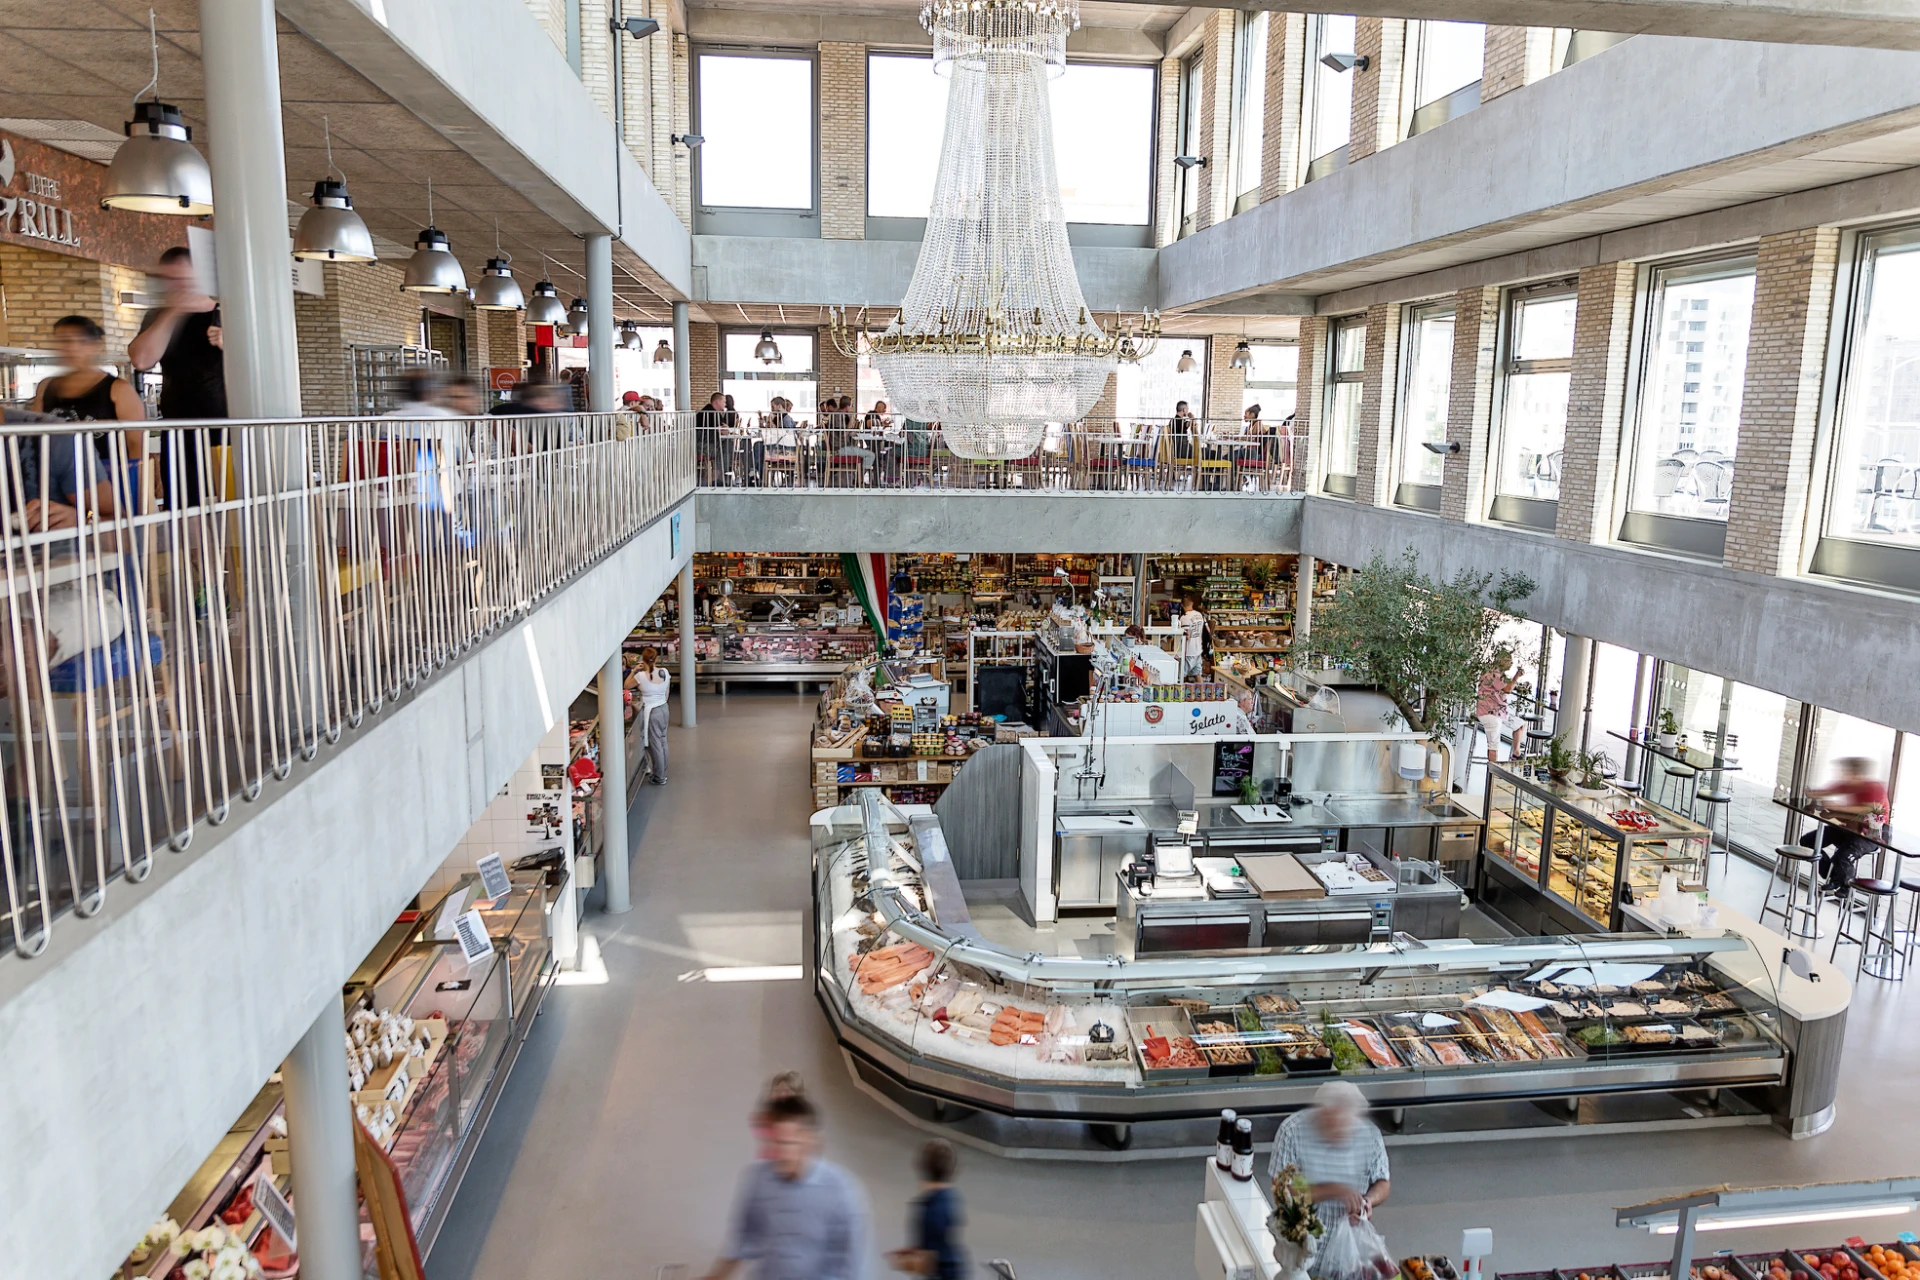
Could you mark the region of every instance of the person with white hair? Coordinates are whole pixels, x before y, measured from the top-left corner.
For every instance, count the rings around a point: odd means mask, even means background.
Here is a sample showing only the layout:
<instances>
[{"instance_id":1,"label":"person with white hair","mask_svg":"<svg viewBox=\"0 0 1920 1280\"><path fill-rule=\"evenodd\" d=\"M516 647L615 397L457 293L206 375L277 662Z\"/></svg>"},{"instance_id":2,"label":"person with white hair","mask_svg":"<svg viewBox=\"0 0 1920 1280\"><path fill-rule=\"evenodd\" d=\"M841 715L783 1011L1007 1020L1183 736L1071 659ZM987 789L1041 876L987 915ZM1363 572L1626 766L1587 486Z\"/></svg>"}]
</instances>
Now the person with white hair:
<instances>
[{"instance_id":1,"label":"person with white hair","mask_svg":"<svg viewBox=\"0 0 1920 1280\"><path fill-rule=\"evenodd\" d=\"M1280 1126L1268 1167L1269 1182L1288 1164L1298 1168L1309 1184L1308 1194L1324 1224L1331 1225L1343 1215L1356 1222L1386 1200L1390 1188L1388 1158L1380 1130L1365 1116L1369 1105L1359 1088L1345 1079L1324 1083L1314 1094L1312 1107L1287 1118Z\"/></svg>"}]
</instances>

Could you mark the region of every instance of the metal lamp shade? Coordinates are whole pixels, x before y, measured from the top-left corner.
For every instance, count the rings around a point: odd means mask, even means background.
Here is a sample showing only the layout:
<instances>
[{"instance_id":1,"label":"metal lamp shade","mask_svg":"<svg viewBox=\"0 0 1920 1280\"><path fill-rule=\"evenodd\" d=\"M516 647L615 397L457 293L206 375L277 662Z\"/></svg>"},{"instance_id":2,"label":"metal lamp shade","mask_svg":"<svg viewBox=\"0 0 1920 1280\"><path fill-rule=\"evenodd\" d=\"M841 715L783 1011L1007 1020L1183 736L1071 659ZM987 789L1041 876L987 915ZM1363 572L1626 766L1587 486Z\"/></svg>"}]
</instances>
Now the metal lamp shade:
<instances>
[{"instance_id":1,"label":"metal lamp shade","mask_svg":"<svg viewBox=\"0 0 1920 1280\"><path fill-rule=\"evenodd\" d=\"M585 337L589 336L590 316L587 306L583 299L576 298L569 306L565 316L565 323L575 336Z\"/></svg>"},{"instance_id":2,"label":"metal lamp shade","mask_svg":"<svg viewBox=\"0 0 1920 1280\"><path fill-rule=\"evenodd\" d=\"M621 326L620 344L622 348L631 351L641 351L643 344L637 326L629 322Z\"/></svg>"},{"instance_id":3,"label":"metal lamp shade","mask_svg":"<svg viewBox=\"0 0 1920 1280\"><path fill-rule=\"evenodd\" d=\"M406 291L426 293L464 293L468 288L463 268L451 252L449 239L436 228L430 226L422 230L415 244L415 251L409 259L401 289Z\"/></svg>"},{"instance_id":4,"label":"metal lamp shade","mask_svg":"<svg viewBox=\"0 0 1920 1280\"><path fill-rule=\"evenodd\" d=\"M494 258L488 260L481 279L473 290L473 305L480 310L512 311L521 309L526 302L506 259Z\"/></svg>"},{"instance_id":5,"label":"metal lamp shade","mask_svg":"<svg viewBox=\"0 0 1920 1280\"><path fill-rule=\"evenodd\" d=\"M673 360L673 352L668 342L663 338L658 344L653 354L652 360L655 365L671 364Z\"/></svg>"},{"instance_id":6,"label":"metal lamp shade","mask_svg":"<svg viewBox=\"0 0 1920 1280\"><path fill-rule=\"evenodd\" d=\"M559 326L567 323L567 311L558 298L556 288L550 281L542 280L535 285L532 295L527 304L525 323L532 325Z\"/></svg>"},{"instance_id":7,"label":"metal lamp shade","mask_svg":"<svg viewBox=\"0 0 1920 1280\"><path fill-rule=\"evenodd\" d=\"M176 106L157 102L136 103L133 120L124 127L128 139L119 147L109 168L102 207L148 213L203 217L213 212L213 194L210 171L203 156L190 144L191 133Z\"/></svg>"},{"instance_id":8,"label":"metal lamp shade","mask_svg":"<svg viewBox=\"0 0 1920 1280\"><path fill-rule=\"evenodd\" d=\"M313 206L302 215L295 234L293 256L298 259L361 263L378 260L369 229L353 209L344 182L324 180L316 184L313 194Z\"/></svg>"},{"instance_id":9,"label":"metal lamp shade","mask_svg":"<svg viewBox=\"0 0 1920 1280\"><path fill-rule=\"evenodd\" d=\"M781 362L782 356L770 330L763 330L761 337L754 350L754 357L769 365Z\"/></svg>"},{"instance_id":10,"label":"metal lamp shade","mask_svg":"<svg viewBox=\"0 0 1920 1280\"><path fill-rule=\"evenodd\" d=\"M1229 361L1230 369L1243 370L1249 368L1252 364L1250 346L1246 341L1242 340L1237 345Z\"/></svg>"},{"instance_id":11,"label":"metal lamp shade","mask_svg":"<svg viewBox=\"0 0 1920 1280\"><path fill-rule=\"evenodd\" d=\"M1176 363L1176 371L1182 373L1190 372L1197 366L1191 350L1184 350Z\"/></svg>"}]
</instances>

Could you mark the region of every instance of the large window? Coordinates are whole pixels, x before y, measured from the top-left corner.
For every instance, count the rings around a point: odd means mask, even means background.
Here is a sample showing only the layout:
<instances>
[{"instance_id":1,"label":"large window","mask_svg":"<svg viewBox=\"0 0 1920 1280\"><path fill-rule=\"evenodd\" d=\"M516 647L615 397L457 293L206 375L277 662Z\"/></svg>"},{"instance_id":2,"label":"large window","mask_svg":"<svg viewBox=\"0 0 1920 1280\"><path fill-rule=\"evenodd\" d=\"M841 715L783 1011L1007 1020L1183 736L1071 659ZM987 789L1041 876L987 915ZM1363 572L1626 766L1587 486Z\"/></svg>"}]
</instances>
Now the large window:
<instances>
[{"instance_id":1,"label":"large window","mask_svg":"<svg viewBox=\"0 0 1920 1280\"><path fill-rule=\"evenodd\" d=\"M1563 287L1516 291L1508 297L1500 387L1501 395L1497 493L1493 514L1496 519L1552 526L1552 510L1535 504L1558 502L1572 362L1576 297L1572 290Z\"/></svg>"},{"instance_id":2,"label":"large window","mask_svg":"<svg viewBox=\"0 0 1920 1280\"><path fill-rule=\"evenodd\" d=\"M1275 424L1283 422L1294 415L1297 407L1297 381L1299 362L1299 346L1292 343L1254 343L1250 345L1251 363L1245 374L1242 406L1243 410L1259 407L1259 421Z\"/></svg>"},{"instance_id":3,"label":"large window","mask_svg":"<svg viewBox=\"0 0 1920 1280\"><path fill-rule=\"evenodd\" d=\"M1828 537L1920 551L1920 495L1915 488L1920 472L1920 229L1862 237L1848 334L1826 527ZM1844 563L1825 546L1816 569L1919 586L1910 574L1884 573L1906 558L1861 557L1859 566Z\"/></svg>"},{"instance_id":4,"label":"large window","mask_svg":"<svg viewBox=\"0 0 1920 1280\"><path fill-rule=\"evenodd\" d=\"M1203 156L1201 133L1201 53L1197 51L1185 58L1180 70L1177 160L1197 160ZM1199 196L1198 164L1179 164L1178 169L1178 236L1185 236L1195 230Z\"/></svg>"},{"instance_id":5,"label":"large window","mask_svg":"<svg viewBox=\"0 0 1920 1280\"><path fill-rule=\"evenodd\" d=\"M1270 13L1240 13L1236 21L1234 107L1231 129L1236 213L1245 204L1257 201L1261 180L1264 143L1266 73Z\"/></svg>"},{"instance_id":6,"label":"large window","mask_svg":"<svg viewBox=\"0 0 1920 1280\"><path fill-rule=\"evenodd\" d=\"M722 346L722 391L732 397L735 410L741 413L768 411L772 398L779 395L793 402L795 418L808 419L816 412L817 376L814 332L772 331L781 359L770 365L755 357L754 352L760 340L761 330L724 332Z\"/></svg>"},{"instance_id":7,"label":"large window","mask_svg":"<svg viewBox=\"0 0 1920 1280\"><path fill-rule=\"evenodd\" d=\"M1356 19L1348 15L1309 15L1308 59L1305 68L1306 157L1309 163L1305 177L1310 180L1338 167L1339 154L1349 141L1352 103L1352 73L1335 71L1319 60L1328 54L1353 54L1356 48Z\"/></svg>"},{"instance_id":8,"label":"large window","mask_svg":"<svg viewBox=\"0 0 1920 1280\"><path fill-rule=\"evenodd\" d=\"M1329 493L1350 497L1355 493L1359 445L1358 432L1367 326L1363 315L1336 320L1330 329L1327 383L1325 391L1325 425L1322 432L1323 488Z\"/></svg>"},{"instance_id":9,"label":"large window","mask_svg":"<svg viewBox=\"0 0 1920 1280\"><path fill-rule=\"evenodd\" d=\"M814 209L814 120L813 61L811 57L701 53L697 59L697 117L695 129L705 140L696 151L700 204L707 207L782 210Z\"/></svg>"},{"instance_id":10,"label":"large window","mask_svg":"<svg viewBox=\"0 0 1920 1280\"><path fill-rule=\"evenodd\" d=\"M1450 302L1408 308L1405 326L1404 384L1399 403L1400 482L1395 494L1397 504L1438 511L1444 457L1425 446L1443 444L1446 438L1451 381L1455 309Z\"/></svg>"},{"instance_id":11,"label":"large window","mask_svg":"<svg viewBox=\"0 0 1920 1280\"><path fill-rule=\"evenodd\" d=\"M1172 417L1179 402L1185 401L1195 418L1204 415L1208 344L1205 338L1163 337L1149 355L1136 362L1121 362L1117 368L1115 410L1117 419L1124 425L1164 423ZM1178 366L1188 358L1192 367L1183 373Z\"/></svg>"},{"instance_id":12,"label":"large window","mask_svg":"<svg viewBox=\"0 0 1920 1280\"><path fill-rule=\"evenodd\" d=\"M1068 223L1146 226L1151 218L1152 147L1155 111L1155 72L1151 67L1072 63L1049 86L1057 167L1065 216Z\"/></svg>"},{"instance_id":13,"label":"large window","mask_svg":"<svg viewBox=\"0 0 1920 1280\"><path fill-rule=\"evenodd\" d=\"M1479 104L1479 92L1465 92L1482 81L1485 33L1483 24L1434 20L1412 24L1411 37L1416 44L1412 94L1413 115L1409 132L1416 135Z\"/></svg>"},{"instance_id":14,"label":"large window","mask_svg":"<svg viewBox=\"0 0 1920 1280\"><path fill-rule=\"evenodd\" d=\"M1643 369L1639 391L1630 504L1633 510L1658 515L1725 522L1729 507L1755 286L1754 261L1750 257L1697 265L1655 268L1648 287Z\"/></svg>"},{"instance_id":15,"label":"large window","mask_svg":"<svg viewBox=\"0 0 1920 1280\"><path fill-rule=\"evenodd\" d=\"M868 60L867 189L869 216L925 219L929 214L945 125L950 78L935 74L931 57L873 53Z\"/></svg>"}]
</instances>

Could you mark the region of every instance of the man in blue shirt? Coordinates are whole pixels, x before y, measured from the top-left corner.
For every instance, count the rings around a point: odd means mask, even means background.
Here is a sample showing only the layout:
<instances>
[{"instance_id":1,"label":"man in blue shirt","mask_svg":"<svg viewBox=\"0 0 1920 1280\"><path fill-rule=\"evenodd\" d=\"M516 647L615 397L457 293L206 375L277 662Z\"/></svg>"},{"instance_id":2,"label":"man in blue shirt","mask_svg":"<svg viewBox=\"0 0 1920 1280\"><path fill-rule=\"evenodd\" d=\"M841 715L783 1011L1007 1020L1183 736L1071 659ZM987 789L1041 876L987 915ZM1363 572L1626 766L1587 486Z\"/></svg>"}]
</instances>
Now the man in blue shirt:
<instances>
[{"instance_id":1,"label":"man in blue shirt","mask_svg":"<svg viewBox=\"0 0 1920 1280\"><path fill-rule=\"evenodd\" d=\"M706 1280L731 1280L743 1262L754 1262L756 1280L864 1280L868 1246L868 1212L864 1194L849 1173L817 1156L820 1140L815 1110L803 1097L777 1099L766 1108L771 1134L771 1159L753 1164L741 1180L727 1247Z\"/></svg>"}]
</instances>

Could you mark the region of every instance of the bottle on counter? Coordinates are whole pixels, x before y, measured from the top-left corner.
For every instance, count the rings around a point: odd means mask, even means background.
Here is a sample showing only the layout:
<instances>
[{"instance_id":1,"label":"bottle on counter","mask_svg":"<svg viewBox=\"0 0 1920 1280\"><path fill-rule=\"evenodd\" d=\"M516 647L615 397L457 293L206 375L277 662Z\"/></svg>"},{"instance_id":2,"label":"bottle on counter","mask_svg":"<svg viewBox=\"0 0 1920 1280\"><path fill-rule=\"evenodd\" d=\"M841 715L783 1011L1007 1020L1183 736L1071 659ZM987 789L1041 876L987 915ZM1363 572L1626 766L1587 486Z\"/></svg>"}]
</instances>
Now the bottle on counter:
<instances>
[{"instance_id":1,"label":"bottle on counter","mask_svg":"<svg viewBox=\"0 0 1920 1280\"><path fill-rule=\"evenodd\" d=\"M1231 1147L1232 1152L1230 1172L1233 1179L1244 1182L1251 1181L1253 1176L1254 1144L1250 1120L1238 1119L1235 1124Z\"/></svg>"},{"instance_id":2,"label":"bottle on counter","mask_svg":"<svg viewBox=\"0 0 1920 1280\"><path fill-rule=\"evenodd\" d=\"M1233 1145L1237 1114L1233 1109L1226 1109L1221 1112L1216 1144L1215 1164L1223 1171L1229 1171L1232 1165Z\"/></svg>"}]
</instances>

